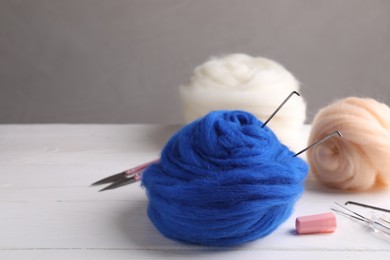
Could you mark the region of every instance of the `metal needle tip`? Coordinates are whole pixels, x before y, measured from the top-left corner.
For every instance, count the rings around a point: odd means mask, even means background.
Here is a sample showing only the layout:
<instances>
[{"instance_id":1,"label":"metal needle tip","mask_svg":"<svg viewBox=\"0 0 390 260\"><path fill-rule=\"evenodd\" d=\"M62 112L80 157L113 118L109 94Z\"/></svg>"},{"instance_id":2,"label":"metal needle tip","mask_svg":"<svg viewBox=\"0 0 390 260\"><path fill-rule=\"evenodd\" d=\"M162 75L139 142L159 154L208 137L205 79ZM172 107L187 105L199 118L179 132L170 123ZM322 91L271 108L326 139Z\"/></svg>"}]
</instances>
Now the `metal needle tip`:
<instances>
[{"instance_id":1,"label":"metal needle tip","mask_svg":"<svg viewBox=\"0 0 390 260\"><path fill-rule=\"evenodd\" d=\"M327 140L332 137L337 135L338 137L342 137L342 136L341 132L336 130L337 131L335 131L331 133L330 133L321 139L314 143L310 145L304 149L294 155L293 157L295 157L311 148L314 146L319 144Z\"/></svg>"},{"instance_id":2,"label":"metal needle tip","mask_svg":"<svg viewBox=\"0 0 390 260\"><path fill-rule=\"evenodd\" d=\"M264 128L267 124L276 114L290 98L291 96L295 94L299 96L301 95L296 91L292 91L294 92L291 92L288 96L279 106L271 115L263 124L261 127L262 128Z\"/></svg>"}]
</instances>

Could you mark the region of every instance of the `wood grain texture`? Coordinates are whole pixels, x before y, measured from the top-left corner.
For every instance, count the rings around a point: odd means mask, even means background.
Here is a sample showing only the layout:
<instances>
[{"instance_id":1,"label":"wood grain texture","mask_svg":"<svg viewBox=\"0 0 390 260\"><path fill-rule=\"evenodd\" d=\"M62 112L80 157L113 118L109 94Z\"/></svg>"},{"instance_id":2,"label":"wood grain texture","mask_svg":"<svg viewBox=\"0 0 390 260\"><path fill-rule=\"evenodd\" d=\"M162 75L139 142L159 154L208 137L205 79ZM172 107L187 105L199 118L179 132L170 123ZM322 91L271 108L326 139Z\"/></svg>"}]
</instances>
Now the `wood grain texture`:
<instances>
[{"instance_id":1,"label":"wood grain texture","mask_svg":"<svg viewBox=\"0 0 390 260\"><path fill-rule=\"evenodd\" d=\"M98 187L89 187L91 183L103 177L156 158L167 139L179 126L139 125L0 125L0 259L180 259L184 258L195 259L303 259L315 258L320 259L370 258L387 259L390 255L390 241L383 239L359 224L337 215L338 227L335 233L299 236L294 233L294 223L297 216L327 212L335 200L342 203L349 199L390 208L390 190L385 190L361 193L346 193L324 188L312 178L308 179L304 194L297 204L294 214L272 234L266 238L232 249L218 249L180 244L165 238L157 231L146 216L147 199L144 191L138 183L111 191L97 193Z\"/></svg>"}]
</instances>

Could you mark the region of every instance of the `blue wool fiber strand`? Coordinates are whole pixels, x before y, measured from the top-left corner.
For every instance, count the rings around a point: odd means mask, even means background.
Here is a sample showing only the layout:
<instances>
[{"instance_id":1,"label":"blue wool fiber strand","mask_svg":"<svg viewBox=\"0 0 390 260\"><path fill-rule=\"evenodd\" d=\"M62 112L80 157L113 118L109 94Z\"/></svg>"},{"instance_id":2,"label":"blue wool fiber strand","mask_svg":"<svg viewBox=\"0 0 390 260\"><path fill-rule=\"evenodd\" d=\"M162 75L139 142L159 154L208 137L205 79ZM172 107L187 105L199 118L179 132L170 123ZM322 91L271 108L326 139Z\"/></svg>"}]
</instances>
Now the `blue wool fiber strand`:
<instances>
[{"instance_id":1,"label":"blue wool fiber strand","mask_svg":"<svg viewBox=\"0 0 390 260\"><path fill-rule=\"evenodd\" d=\"M241 111L215 111L185 126L170 138L162 152L160 162L152 165L145 170L142 177L142 184L145 188L149 199L148 216L160 232L168 238L188 243L210 246L236 246L266 236L273 231L291 215L295 203L303 191L303 185L308 169L307 164L281 143L268 127L261 128L263 123L249 113Z\"/></svg>"}]
</instances>

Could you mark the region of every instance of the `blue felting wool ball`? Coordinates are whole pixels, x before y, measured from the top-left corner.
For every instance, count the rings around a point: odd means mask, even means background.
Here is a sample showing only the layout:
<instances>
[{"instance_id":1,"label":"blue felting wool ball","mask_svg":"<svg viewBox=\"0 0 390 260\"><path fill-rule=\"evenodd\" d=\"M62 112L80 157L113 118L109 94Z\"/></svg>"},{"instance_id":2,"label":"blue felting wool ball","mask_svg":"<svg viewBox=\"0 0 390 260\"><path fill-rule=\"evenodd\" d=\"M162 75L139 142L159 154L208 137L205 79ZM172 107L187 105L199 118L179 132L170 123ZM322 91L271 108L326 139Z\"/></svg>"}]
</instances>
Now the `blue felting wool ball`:
<instances>
[{"instance_id":1,"label":"blue felting wool ball","mask_svg":"<svg viewBox=\"0 0 390 260\"><path fill-rule=\"evenodd\" d=\"M152 165L143 173L142 184L145 188L149 199L148 216L160 232L168 238L188 243L210 246L230 246L239 245L266 236L273 231L291 215L295 203L303 191L303 185L308 169L307 164L281 143L268 127L261 128L262 123L249 113L241 111L214 111L184 127L171 137L162 152L160 162Z\"/></svg>"}]
</instances>

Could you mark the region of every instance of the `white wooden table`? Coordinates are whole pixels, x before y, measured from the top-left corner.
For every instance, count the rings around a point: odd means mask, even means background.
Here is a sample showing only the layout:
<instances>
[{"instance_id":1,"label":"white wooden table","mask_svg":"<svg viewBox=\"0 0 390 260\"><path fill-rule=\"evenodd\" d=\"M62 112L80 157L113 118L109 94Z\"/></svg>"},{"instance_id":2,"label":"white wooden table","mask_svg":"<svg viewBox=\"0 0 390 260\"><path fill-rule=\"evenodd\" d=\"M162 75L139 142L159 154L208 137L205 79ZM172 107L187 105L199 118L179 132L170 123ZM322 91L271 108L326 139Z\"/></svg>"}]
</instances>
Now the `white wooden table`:
<instances>
[{"instance_id":1,"label":"white wooden table","mask_svg":"<svg viewBox=\"0 0 390 260\"><path fill-rule=\"evenodd\" d=\"M91 182L144 162L157 158L162 147L178 126L136 125L0 125L0 259L181 259L313 259L390 259L390 242L379 237L359 224L341 216L337 216L338 228L334 234L296 235L294 231L294 223L297 216L327 212L335 200L342 203L351 200L368 203L390 208L390 190L361 193L348 193L329 190L319 184L309 176L304 194L297 204L294 214L272 234L267 237L237 248L225 249L208 248L181 244L165 238L157 231L146 216L147 198L139 183L114 190L99 193L97 187L90 187Z\"/></svg>"}]
</instances>

